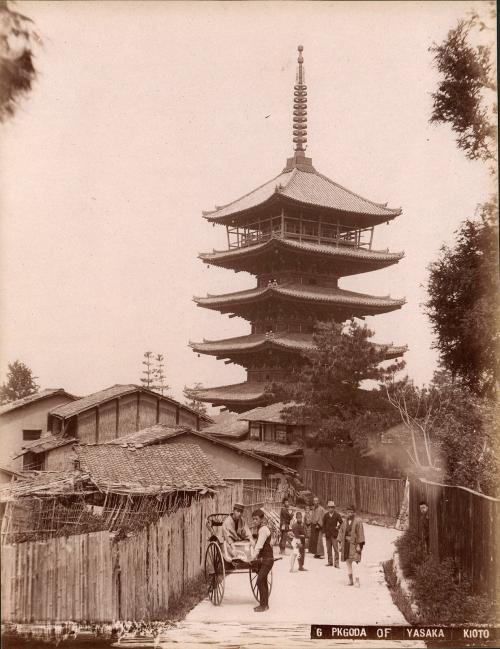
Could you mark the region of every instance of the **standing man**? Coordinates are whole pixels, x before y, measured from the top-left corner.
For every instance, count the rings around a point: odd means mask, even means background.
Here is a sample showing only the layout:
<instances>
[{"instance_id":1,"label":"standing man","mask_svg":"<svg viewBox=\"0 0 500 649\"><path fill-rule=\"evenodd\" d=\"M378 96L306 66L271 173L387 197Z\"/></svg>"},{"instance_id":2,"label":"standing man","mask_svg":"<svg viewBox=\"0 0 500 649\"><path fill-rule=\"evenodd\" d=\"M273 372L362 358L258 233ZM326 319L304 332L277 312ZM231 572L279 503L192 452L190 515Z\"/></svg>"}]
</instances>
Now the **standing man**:
<instances>
[{"instance_id":1,"label":"standing man","mask_svg":"<svg viewBox=\"0 0 500 649\"><path fill-rule=\"evenodd\" d=\"M290 522L292 519L292 513L289 506L289 500L286 496L282 502L282 507L280 513L280 541L279 545L281 554L285 554L285 549L289 531L290 529Z\"/></svg>"},{"instance_id":2,"label":"standing man","mask_svg":"<svg viewBox=\"0 0 500 649\"><path fill-rule=\"evenodd\" d=\"M265 523L265 515L262 509L257 509L252 513L253 523L258 532L257 540L251 555L251 561L255 563L258 570L258 576L256 584L259 592L259 606L253 608L255 612L263 612L269 609L268 603L269 593L267 578L269 573L273 566L274 561L271 543L271 533L268 527Z\"/></svg>"},{"instance_id":3,"label":"standing man","mask_svg":"<svg viewBox=\"0 0 500 649\"><path fill-rule=\"evenodd\" d=\"M322 527L325 510L319 503L319 497L313 497L313 508L311 514L311 532L309 544L309 552L314 552L314 558L323 558L324 554L322 539Z\"/></svg>"},{"instance_id":4,"label":"standing man","mask_svg":"<svg viewBox=\"0 0 500 649\"><path fill-rule=\"evenodd\" d=\"M338 542L337 538L339 529L343 521L342 517L336 512L334 501L328 501L327 506L328 510L323 517L323 531L325 538L325 542L327 550L328 560L327 566L335 565L336 568L339 568L339 561ZM332 547L334 552L335 564L333 564Z\"/></svg>"},{"instance_id":5,"label":"standing man","mask_svg":"<svg viewBox=\"0 0 500 649\"><path fill-rule=\"evenodd\" d=\"M420 540L424 548L426 553L429 553L429 539L430 535L429 528L429 516L428 505L424 500L419 503L420 516L419 514L419 532Z\"/></svg>"},{"instance_id":6,"label":"standing man","mask_svg":"<svg viewBox=\"0 0 500 649\"><path fill-rule=\"evenodd\" d=\"M343 522L339 531L338 537L338 541L341 546L341 559L346 562L348 577L348 585L354 585L353 576L353 562L359 563L361 559L361 554L365 541L363 526L361 519L355 515L355 509L354 505L349 505L347 509L347 518ZM356 578L356 584L359 585L359 578Z\"/></svg>"}]
</instances>

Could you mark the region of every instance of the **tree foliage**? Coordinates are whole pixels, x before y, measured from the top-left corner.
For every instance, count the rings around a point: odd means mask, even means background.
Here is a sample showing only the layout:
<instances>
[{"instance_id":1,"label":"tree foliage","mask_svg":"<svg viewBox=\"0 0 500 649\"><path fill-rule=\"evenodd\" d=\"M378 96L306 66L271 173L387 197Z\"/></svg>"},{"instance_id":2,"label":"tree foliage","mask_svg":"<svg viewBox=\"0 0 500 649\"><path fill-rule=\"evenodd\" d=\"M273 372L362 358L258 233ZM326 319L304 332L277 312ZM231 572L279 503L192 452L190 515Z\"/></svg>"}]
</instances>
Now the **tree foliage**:
<instances>
[{"instance_id":1,"label":"tree foliage","mask_svg":"<svg viewBox=\"0 0 500 649\"><path fill-rule=\"evenodd\" d=\"M284 409L284 417L290 421L298 421L310 425L315 432L315 439L311 440L316 446L355 445L363 446L367 438L381 432L395 421L394 414L389 407L382 391L378 389L371 390L361 389L362 382L366 380L381 381L405 366L403 362L392 363L388 366L382 364L386 357L386 348L375 345L369 340L374 334L365 326L352 321L346 327L334 322L317 323L313 339L316 347L304 356L305 364L289 383L270 386L270 400L293 402Z\"/></svg>"},{"instance_id":2,"label":"tree foliage","mask_svg":"<svg viewBox=\"0 0 500 649\"><path fill-rule=\"evenodd\" d=\"M33 22L27 17L11 9L10 4L5 0L0 0L0 123L14 114L19 99L30 92L36 76L36 71L34 65L34 42L39 44L40 40L33 26Z\"/></svg>"},{"instance_id":3,"label":"tree foliage","mask_svg":"<svg viewBox=\"0 0 500 649\"><path fill-rule=\"evenodd\" d=\"M494 394L497 390L497 379L500 366L498 325L500 313L500 290L498 270L498 237L497 202L493 201L482 206L479 220L466 220L456 233L454 246L442 246L439 258L429 266L428 299L425 306L436 337L434 345L439 351L442 364L458 380L477 395Z\"/></svg>"},{"instance_id":4,"label":"tree foliage","mask_svg":"<svg viewBox=\"0 0 500 649\"><path fill-rule=\"evenodd\" d=\"M477 14L473 14L469 19L459 21L456 27L448 32L447 38L439 45L434 43L430 50L434 55L434 64L441 77L436 92L432 93L433 107L430 122L450 124L452 129L457 135L456 139L458 147L463 150L468 159L496 160L496 128L493 118L496 111L496 105L493 99L490 107L486 96L490 90L493 98L496 91L490 45L472 45L471 40L471 32L484 30L486 26L479 18Z\"/></svg>"},{"instance_id":5,"label":"tree foliage","mask_svg":"<svg viewBox=\"0 0 500 649\"><path fill-rule=\"evenodd\" d=\"M203 387L202 383L195 383L194 387L189 388L188 386L184 386L183 394L185 398L185 404L195 411L201 415L207 415L207 407L203 402L196 398L196 391L202 389Z\"/></svg>"},{"instance_id":6,"label":"tree foliage","mask_svg":"<svg viewBox=\"0 0 500 649\"><path fill-rule=\"evenodd\" d=\"M428 469L438 469L442 479L451 484L467 487L494 496L497 490L498 454L495 426L498 416L497 404L493 399L476 395L464 385L454 380L448 371L436 372L429 387L416 387L408 379L386 386L389 401L399 413L403 426L398 428L398 440L406 450L413 466L421 473Z\"/></svg>"},{"instance_id":7,"label":"tree foliage","mask_svg":"<svg viewBox=\"0 0 500 649\"><path fill-rule=\"evenodd\" d=\"M21 398L29 396L38 392L39 386L36 382L36 377L34 377L31 369L24 363L17 360L8 364L7 380L0 388L0 403L5 404Z\"/></svg>"}]
</instances>

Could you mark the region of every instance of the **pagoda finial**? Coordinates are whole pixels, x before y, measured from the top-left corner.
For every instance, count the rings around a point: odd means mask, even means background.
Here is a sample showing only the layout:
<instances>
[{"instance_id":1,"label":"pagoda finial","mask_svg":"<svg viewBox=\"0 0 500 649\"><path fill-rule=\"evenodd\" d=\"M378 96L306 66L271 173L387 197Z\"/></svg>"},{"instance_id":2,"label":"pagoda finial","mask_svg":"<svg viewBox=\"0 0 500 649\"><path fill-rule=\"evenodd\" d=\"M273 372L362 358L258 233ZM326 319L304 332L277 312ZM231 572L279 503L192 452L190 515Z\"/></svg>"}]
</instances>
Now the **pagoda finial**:
<instances>
[{"instance_id":1,"label":"pagoda finial","mask_svg":"<svg viewBox=\"0 0 500 649\"><path fill-rule=\"evenodd\" d=\"M294 86L294 99L293 122L293 139L295 151L300 152L304 152L306 148L307 138L307 87L305 84L305 70L303 66L303 46L299 44L298 49L299 54L298 59L298 65L296 79L296 83Z\"/></svg>"}]
</instances>

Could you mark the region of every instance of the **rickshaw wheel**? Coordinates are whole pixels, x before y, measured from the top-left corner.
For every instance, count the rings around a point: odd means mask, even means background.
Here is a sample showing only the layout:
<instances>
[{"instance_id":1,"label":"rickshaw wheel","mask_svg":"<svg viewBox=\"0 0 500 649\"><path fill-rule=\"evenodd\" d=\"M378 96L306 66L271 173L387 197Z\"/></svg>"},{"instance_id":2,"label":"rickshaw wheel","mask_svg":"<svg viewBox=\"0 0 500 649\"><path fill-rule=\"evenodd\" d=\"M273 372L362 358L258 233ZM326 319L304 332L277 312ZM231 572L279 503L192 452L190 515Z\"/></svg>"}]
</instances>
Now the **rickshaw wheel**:
<instances>
[{"instance_id":1,"label":"rickshaw wheel","mask_svg":"<svg viewBox=\"0 0 500 649\"><path fill-rule=\"evenodd\" d=\"M250 565L249 572L249 576L251 588L253 594L258 603L259 601L259 594L258 590L257 585L258 572L253 571ZM272 576L273 570L271 569L267 576L268 590L269 598L272 590L273 577Z\"/></svg>"},{"instance_id":2,"label":"rickshaw wheel","mask_svg":"<svg viewBox=\"0 0 500 649\"><path fill-rule=\"evenodd\" d=\"M217 606L221 604L224 596L225 580L225 569L224 562L220 546L217 541L211 541L208 546L205 555L204 569L205 573L205 579L207 586L208 596L211 602Z\"/></svg>"}]
</instances>

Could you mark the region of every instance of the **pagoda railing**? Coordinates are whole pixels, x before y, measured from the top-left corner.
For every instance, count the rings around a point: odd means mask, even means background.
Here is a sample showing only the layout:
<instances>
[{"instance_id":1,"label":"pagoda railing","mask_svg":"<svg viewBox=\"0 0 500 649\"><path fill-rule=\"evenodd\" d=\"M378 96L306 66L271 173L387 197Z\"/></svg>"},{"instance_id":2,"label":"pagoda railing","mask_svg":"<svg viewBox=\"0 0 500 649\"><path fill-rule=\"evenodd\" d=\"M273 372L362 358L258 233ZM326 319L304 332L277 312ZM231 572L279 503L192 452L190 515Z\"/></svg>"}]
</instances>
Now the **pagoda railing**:
<instances>
[{"instance_id":1,"label":"pagoda railing","mask_svg":"<svg viewBox=\"0 0 500 649\"><path fill-rule=\"evenodd\" d=\"M373 227L355 229L338 223L324 222L292 217L277 216L260 220L256 222L242 226L227 226L227 233L229 249L240 248L259 244L274 238L287 239L321 245L342 246L350 246L372 250L373 232Z\"/></svg>"}]
</instances>

